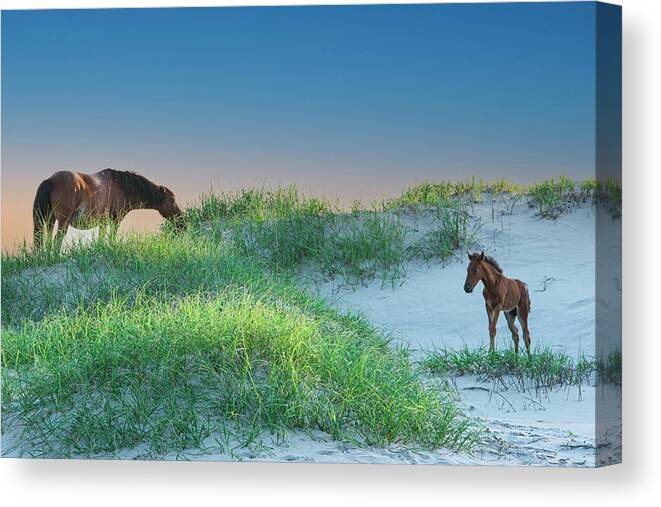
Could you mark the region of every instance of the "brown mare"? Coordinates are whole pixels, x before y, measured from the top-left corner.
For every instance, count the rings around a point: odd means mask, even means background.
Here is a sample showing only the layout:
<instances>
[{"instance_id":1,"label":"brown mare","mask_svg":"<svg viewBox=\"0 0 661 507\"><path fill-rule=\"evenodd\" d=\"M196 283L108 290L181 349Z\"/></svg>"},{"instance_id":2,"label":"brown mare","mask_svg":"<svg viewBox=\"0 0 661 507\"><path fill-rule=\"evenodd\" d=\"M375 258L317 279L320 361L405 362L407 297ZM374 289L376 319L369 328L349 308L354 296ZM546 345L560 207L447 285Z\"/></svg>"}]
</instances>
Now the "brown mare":
<instances>
[{"instance_id":1,"label":"brown mare","mask_svg":"<svg viewBox=\"0 0 661 507\"><path fill-rule=\"evenodd\" d=\"M166 219L178 217L182 212L176 202L173 192L166 187L157 185L146 178L132 172L107 169L93 174L65 171L57 172L39 184L33 206L34 246L39 247L43 242L44 230L50 239L56 220L58 224L58 238L62 237L70 225L82 228L92 220L108 219L112 227L116 228L129 211L136 209L155 209Z\"/></svg>"},{"instance_id":2,"label":"brown mare","mask_svg":"<svg viewBox=\"0 0 661 507\"><path fill-rule=\"evenodd\" d=\"M528 327L528 317L531 307L527 285L522 281L506 277L503 273L502 269L492 257L486 256L482 253L468 254L469 262L464 288L465 292L471 293L480 280L484 284L483 294L489 322L490 352L495 350L496 325L501 311L504 312L514 343L515 351L518 355L519 347L519 335L515 321L517 316L523 330L525 345L529 357L531 339Z\"/></svg>"}]
</instances>

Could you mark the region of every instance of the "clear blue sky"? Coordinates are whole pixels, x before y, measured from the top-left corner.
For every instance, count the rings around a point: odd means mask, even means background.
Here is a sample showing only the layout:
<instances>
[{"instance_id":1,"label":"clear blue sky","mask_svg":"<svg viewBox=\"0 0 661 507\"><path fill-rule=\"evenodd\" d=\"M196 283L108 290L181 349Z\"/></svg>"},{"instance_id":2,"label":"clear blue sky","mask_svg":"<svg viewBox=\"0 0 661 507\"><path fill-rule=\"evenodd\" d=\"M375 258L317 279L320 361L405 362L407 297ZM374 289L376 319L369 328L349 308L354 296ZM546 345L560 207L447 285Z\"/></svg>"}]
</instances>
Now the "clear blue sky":
<instances>
[{"instance_id":1,"label":"clear blue sky","mask_svg":"<svg viewBox=\"0 0 661 507\"><path fill-rule=\"evenodd\" d=\"M422 179L454 179L468 176L505 177L525 182L564 173L580 179L594 175L595 61L595 7L594 3L392 5L388 6L22 11L2 12L2 163L3 229L12 229L4 202L29 209L37 183L58 169L92 172L108 167L137 170L173 188L185 201L213 186L227 188L295 183L312 192L349 198L388 195Z\"/></svg>"}]
</instances>

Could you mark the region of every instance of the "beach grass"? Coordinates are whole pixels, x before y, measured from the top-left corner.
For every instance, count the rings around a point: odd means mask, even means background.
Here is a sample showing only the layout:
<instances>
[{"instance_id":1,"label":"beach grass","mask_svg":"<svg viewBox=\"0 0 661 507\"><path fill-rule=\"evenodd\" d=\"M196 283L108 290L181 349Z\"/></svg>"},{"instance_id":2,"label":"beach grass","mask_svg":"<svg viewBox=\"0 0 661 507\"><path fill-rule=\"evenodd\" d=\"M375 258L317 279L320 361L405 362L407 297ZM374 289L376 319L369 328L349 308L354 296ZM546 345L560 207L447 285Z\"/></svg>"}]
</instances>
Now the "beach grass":
<instances>
[{"instance_id":1,"label":"beach grass","mask_svg":"<svg viewBox=\"0 0 661 507\"><path fill-rule=\"evenodd\" d=\"M607 384L622 385L622 353L620 350L616 350L600 358L595 362L595 366L597 374L597 378L599 383Z\"/></svg>"},{"instance_id":2,"label":"beach grass","mask_svg":"<svg viewBox=\"0 0 661 507\"><path fill-rule=\"evenodd\" d=\"M550 348L533 350L529 358L525 352L516 354L513 349L504 349L491 352L483 347L473 349L466 347L458 350L441 349L428 354L422 362L423 367L432 373L440 375L474 375L483 380L503 379L507 377L533 383L534 388L584 384L592 381L596 365L595 361L582 355L576 359Z\"/></svg>"},{"instance_id":3,"label":"beach grass","mask_svg":"<svg viewBox=\"0 0 661 507\"><path fill-rule=\"evenodd\" d=\"M500 195L505 194L519 194L525 192L525 186L504 179L490 180L471 178L463 181L440 181L434 182L426 181L405 189L401 196L388 202L390 207L408 207L415 208L419 206L437 206L446 207L453 198L462 197L467 197L474 202L480 202L484 194Z\"/></svg>"},{"instance_id":4,"label":"beach grass","mask_svg":"<svg viewBox=\"0 0 661 507\"><path fill-rule=\"evenodd\" d=\"M539 217L554 219L561 215L586 204L603 207L615 218L621 218L622 202L622 190L620 184L610 178L603 180L591 179L578 181L566 176L560 176L529 185L518 184L504 179L490 180L471 178L460 181L426 181L408 188L399 197L388 202L388 206L392 208L400 207L414 209L424 206L446 207L459 199L465 202L481 202L487 197L492 199L502 196L518 197L522 196L526 198L530 207L536 209Z\"/></svg>"},{"instance_id":5,"label":"beach grass","mask_svg":"<svg viewBox=\"0 0 661 507\"><path fill-rule=\"evenodd\" d=\"M150 458L201 446L211 435L225 442L229 433L241 435L246 446L257 444L261 430L284 436L289 429L322 430L334 437L365 445L386 445L394 441L425 447L471 448L477 438L471 424L443 391L426 387L405 351L394 346L360 317L341 314L297 288L285 274L273 272L259 256L245 256L233 246L189 231L178 234L168 233L101 240L63 256L53 253L25 251L3 257L3 345L2 349L3 429L12 424L27 455L56 457L111 455L141 445Z\"/></svg>"},{"instance_id":6,"label":"beach grass","mask_svg":"<svg viewBox=\"0 0 661 507\"><path fill-rule=\"evenodd\" d=\"M317 271L327 278L342 277L347 284L365 285L375 279L394 285L405 277L405 264L413 259L446 260L462 249L469 249L476 241L477 229L470 219L468 207L464 203L453 200L440 200L420 211L429 221L429 229L423 234L417 234L415 224L408 220L403 206L394 206L391 201L367 206L354 202L350 210L344 210L336 203L305 197L294 186L273 190L263 189L234 193L209 193L202 196L196 204L187 210L184 222L188 227L202 232L218 241L224 241L245 255L254 256L266 262L273 271L291 273L304 267Z\"/></svg>"},{"instance_id":7,"label":"beach grass","mask_svg":"<svg viewBox=\"0 0 661 507\"><path fill-rule=\"evenodd\" d=\"M539 215L544 218L556 218L560 215L587 203L597 206L602 206L615 218L621 217L622 199L622 193L621 186L611 178L603 181L592 179L580 181L576 181L563 175L556 179L552 178L530 186L527 191L529 205L537 210Z\"/></svg>"}]
</instances>

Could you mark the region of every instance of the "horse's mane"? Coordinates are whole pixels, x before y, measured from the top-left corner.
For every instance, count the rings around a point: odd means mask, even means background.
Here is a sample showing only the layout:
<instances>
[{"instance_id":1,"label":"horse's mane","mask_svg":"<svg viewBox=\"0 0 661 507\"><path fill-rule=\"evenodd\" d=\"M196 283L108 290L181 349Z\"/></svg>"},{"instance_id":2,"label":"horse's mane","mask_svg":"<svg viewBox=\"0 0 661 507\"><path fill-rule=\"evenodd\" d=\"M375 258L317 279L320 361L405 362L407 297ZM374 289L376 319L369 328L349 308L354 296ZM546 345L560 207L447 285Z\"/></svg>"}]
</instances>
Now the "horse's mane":
<instances>
[{"instance_id":1,"label":"horse's mane","mask_svg":"<svg viewBox=\"0 0 661 507\"><path fill-rule=\"evenodd\" d=\"M113 182L119 186L124 193L126 198L133 201L138 202L138 201L150 206L158 206L163 202L164 194L159 185L152 182L146 178L132 171L120 171L109 168L102 171L110 176Z\"/></svg>"},{"instance_id":2,"label":"horse's mane","mask_svg":"<svg viewBox=\"0 0 661 507\"><path fill-rule=\"evenodd\" d=\"M498 263L493 257L489 256L485 256L483 260L489 264L494 268L500 273L502 274L503 270Z\"/></svg>"},{"instance_id":3,"label":"horse's mane","mask_svg":"<svg viewBox=\"0 0 661 507\"><path fill-rule=\"evenodd\" d=\"M486 262L489 264L500 273L502 274L503 270L498 263L493 257L484 254L484 252L480 253L475 252L477 253L469 254L470 260L481 260Z\"/></svg>"}]
</instances>

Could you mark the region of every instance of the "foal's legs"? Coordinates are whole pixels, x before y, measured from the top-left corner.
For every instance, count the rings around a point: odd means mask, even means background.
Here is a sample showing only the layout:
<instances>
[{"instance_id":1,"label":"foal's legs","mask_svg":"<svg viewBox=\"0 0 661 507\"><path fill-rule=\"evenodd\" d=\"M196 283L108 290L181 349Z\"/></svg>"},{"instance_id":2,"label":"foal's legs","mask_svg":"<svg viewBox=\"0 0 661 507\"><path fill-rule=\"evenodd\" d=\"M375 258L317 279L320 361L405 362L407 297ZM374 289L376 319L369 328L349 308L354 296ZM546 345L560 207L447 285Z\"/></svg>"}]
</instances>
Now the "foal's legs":
<instances>
[{"instance_id":1,"label":"foal's legs","mask_svg":"<svg viewBox=\"0 0 661 507\"><path fill-rule=\"evenodd\" d=\"M488 328L490 334L491 332L491 327L492 313L488 303L485 302L485 307L488 319ZM494 340L495 339L491 338L490 351L492 351L494 346Z\"/></svg>"},{"instance_id":2,"label":"foal's legs","mask_svg":"<svg viewBox=\"0 0 661 507\"><path fill-rule=\"evenodd\" d=\"M524 339L525 344L527 353L530 358L531 355L530 348L531 342L531 338L530 333L528 327L528 315L529 313L527 305L520 305L517 310L518 320L522 327Z\"/></svg>"},{"instance_id":3,"label":"foal's legs","mask_svg":"<svg viewBox=\"0 0 661 507\"><path fill-rule=\"evenodd\" d=\"M490 352L495 352L495 346L496 326L499 316L501 309L499 306L495 306L490 313L489 324L490 346ZM487 306L487 310L489 313L489 309Z\"/></svg>"},{"instance_id":4,"label":"foal's legs","mask_svg":"<svg viewBox=\"0 0 661 507\"><path fill-rule=\"evenodd\" d=\"M519 334L515 324L517 312L515 309L508 312L504 312L507 322L509 328L512 334L512 339L514 344L515 352L517 355L519 351Z\"/></svg>"}]
</instances>

